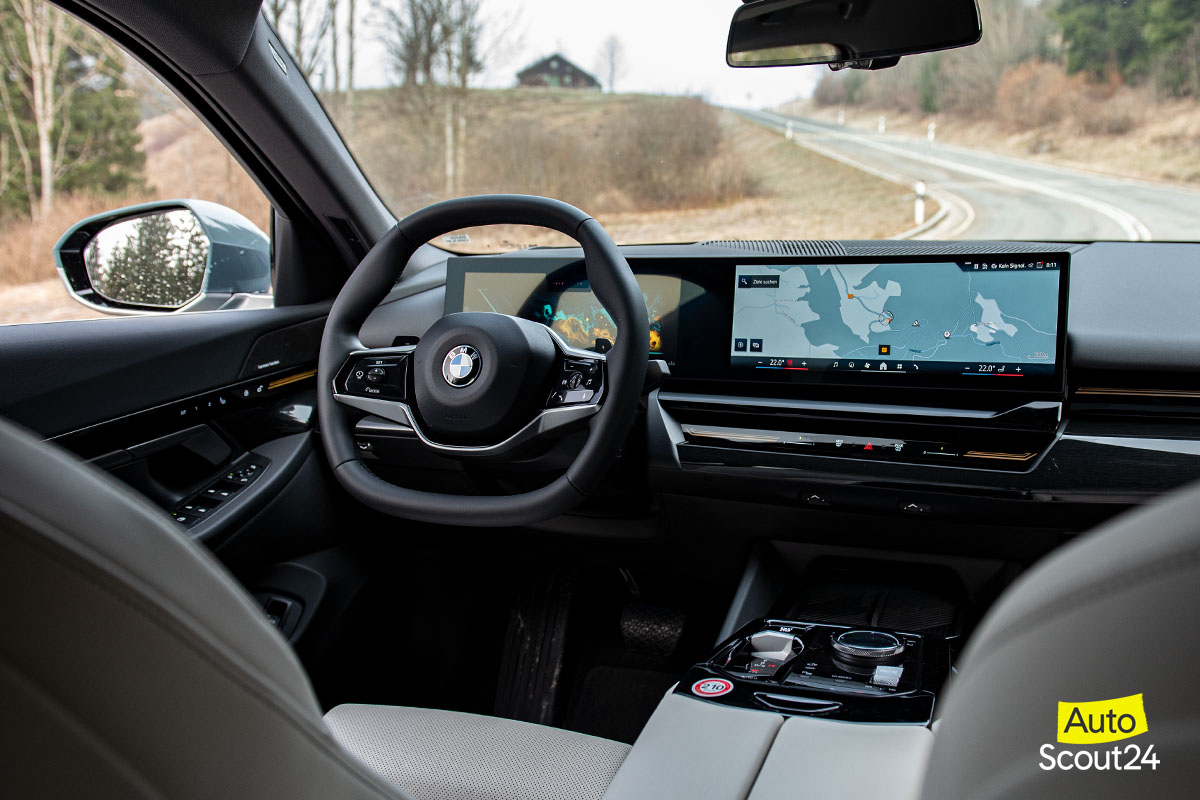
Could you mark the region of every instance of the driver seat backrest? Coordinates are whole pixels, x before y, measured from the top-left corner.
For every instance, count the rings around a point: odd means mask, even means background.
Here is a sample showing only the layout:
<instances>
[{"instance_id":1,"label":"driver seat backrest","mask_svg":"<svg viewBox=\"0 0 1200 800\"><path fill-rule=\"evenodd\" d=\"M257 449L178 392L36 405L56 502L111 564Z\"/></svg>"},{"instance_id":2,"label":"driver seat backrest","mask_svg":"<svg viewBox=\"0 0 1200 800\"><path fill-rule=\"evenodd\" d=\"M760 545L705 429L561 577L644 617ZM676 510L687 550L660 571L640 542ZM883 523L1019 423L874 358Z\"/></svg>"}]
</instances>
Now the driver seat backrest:
<instances>
[{"instance_id":1,"label":"driver seat backrest","mask_svg":"<svg viewBox=\"0 0 1200 800\"><path fill-rule=\"evenodd\" d=\"M1044 800L1072 797L1195 797L1200 781L1200 550L1200 489L1193 487L1146 508L1123 516L1047 556L1007 589L972 635L946 698L921 796L924 800L999 799ZM1126 739L1091 745L1059 743L1058 703L1105 701L1142 694L1148 731ZM1121 767L1134 760L1133 745L1143 754L1151 744L1161 763L1157 769L1116 770L1112 750L1119 746ZM1108 769L1077 769L1075 752L1096 752ZM1055 758L1066 751L1066 768L1048 768L1043 747ZM1079 764L1095 763L1093 756L1080 756Z\"/></svg>"},{"instance_id":2,"label":"driver seat backrest","mask_svg":"<svg viewBox=\"0 0 1200 800\"><path fill-rule=\"evenodd\" d=\"M289 646L217 561L134 493L96 469L0 420L0 610L0 793L10 797L89 797L254 798L263 797L398 798L401 793L340 748L325 724L306 675Z\"/></svg>"}]
</instances>

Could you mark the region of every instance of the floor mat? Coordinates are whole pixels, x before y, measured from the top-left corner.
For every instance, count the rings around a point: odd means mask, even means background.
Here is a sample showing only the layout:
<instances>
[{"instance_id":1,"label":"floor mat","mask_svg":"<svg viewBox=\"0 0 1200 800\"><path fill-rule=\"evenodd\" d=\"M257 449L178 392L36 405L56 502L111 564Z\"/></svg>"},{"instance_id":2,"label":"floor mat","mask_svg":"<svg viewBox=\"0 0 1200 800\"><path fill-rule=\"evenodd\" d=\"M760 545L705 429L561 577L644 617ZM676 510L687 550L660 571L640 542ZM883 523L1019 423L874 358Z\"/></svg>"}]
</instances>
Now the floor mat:
<instances>
[{"instance_id":1,"label":"floor mat","mask_svg":"<svg viewBox=\"0 0 1200 800\"><path fill-rule=\"evenodd\" d=\"M598 666L589 670L584 678L579 698L568 715L564 727L583 733L632 744L664 694L678 679L678 673L643 669L607 666Z\"/></svg>"},{"instance_id":2,"label":"floor mat","mask_svg":"<svg viewBox=\"0 0 1200 800\"><path fill-rule=\"evenodd\" d=\"M555 720L571 604L575 589L575 576L572 572L551 573L526 582L524 591L520 592L510 612L502 657L494 710L496 716L540 724L553 724Z\"/></svg>"}]
</instances>

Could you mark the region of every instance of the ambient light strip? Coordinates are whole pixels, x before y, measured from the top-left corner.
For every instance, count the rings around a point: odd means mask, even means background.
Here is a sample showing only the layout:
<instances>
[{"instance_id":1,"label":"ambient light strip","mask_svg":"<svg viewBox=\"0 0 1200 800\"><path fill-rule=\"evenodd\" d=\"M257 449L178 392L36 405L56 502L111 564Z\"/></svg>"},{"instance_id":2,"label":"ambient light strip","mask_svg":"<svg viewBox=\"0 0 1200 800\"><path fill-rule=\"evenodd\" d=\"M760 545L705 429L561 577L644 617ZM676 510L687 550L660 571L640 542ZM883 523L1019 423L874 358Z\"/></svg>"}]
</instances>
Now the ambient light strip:
<instances>
[{"instance_id":1,"label":"ambient light strip","mask_svg":"<svg viewBox=\"0 0 1200 800\"><path fill-rule=\"evenodd\" d=\"M267 389L271 390L316 376L317 370L313 369L308 371L277 379L269 383Z\"/></svg>"},{"instance_id":2,"label":"ambient light strip","mask_svg":"<svg viewBox=\"0 0 1200 800\"><path fill-rule=\"evenodd\" d=\"M1194 390L1187 390L1119 388L1082 387L1076 390L1075 395L1101 395L1168 398L1185 398L1196 399L1200 398L1200 391Z\"/></svg>"},{"instance_id":3,"label":"ambient light strip","mask_svg":"<svg viewBox=\"0 0 1200 800\"><path fill-rule=\"evenodd\" d=\"M708 429L687 425L683 425L682 429L685 435L699 437L716 438L731 441L757 443L782 443L782 436L770 434L760 434Z\"/></svg>"},{"instance_id":4,"label":"ambient light strip","mask_svg":"<svg viewBox=\"0 0 1200 800\"><path fill-rule=\"evenodd\" d=\"M1029 461L1035 457L1036 453L1009 453L974 451L969 451L964 453L964 457L998 460L1017 461Z\"/></svg>"}]
</instances>

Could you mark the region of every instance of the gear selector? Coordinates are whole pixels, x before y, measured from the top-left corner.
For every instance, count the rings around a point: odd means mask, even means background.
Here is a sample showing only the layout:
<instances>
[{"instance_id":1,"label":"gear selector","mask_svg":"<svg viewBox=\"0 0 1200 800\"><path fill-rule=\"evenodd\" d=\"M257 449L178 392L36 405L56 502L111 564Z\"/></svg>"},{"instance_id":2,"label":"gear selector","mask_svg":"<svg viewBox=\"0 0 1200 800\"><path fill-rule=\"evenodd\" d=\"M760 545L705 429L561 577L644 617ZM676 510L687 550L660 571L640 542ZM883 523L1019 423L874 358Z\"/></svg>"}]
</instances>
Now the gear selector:
<instances>
[{"instance_id":1,"label":"gear selector","mask_svg":"<svg viewBox=\"0 0 1200 800\"><path fill-rule=\"evenodd\" d=\"M819 716L850 721L927 723L931 717L936 694L949 668L948 649L944 637L839 625L766 619L751 622L722 644L710 660L694 666L675 691L722 704L762 709L793 715Z\"/></svg>"}]
</instances>

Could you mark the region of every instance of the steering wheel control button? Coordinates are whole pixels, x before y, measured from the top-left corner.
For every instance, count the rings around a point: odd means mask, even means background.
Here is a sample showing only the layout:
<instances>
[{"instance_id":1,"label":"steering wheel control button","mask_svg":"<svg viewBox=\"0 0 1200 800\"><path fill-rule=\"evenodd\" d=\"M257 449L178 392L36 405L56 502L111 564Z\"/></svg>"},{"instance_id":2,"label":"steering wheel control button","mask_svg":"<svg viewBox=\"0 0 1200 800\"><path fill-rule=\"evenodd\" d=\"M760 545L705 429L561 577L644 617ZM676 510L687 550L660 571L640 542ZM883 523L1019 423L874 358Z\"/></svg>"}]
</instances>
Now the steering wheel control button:
<instances>
[{"instance_id":1,"label":"steering wheel control button","mask_svg":"<svg viewBox=\"0 0 1200 800\"><path fill-rule=\"evenodd\" d=\"M546 407L554 407L562 405L575 405L593 402L603 385L603 374L601 362L595 360L573 359L566 359L560 369L555 391L551 395Z\"/></svg>"},{"instance_id":2,"label":"steering wheel control button","mask_svg":"<svg viewBox=\"0 0 1200 800\"><path fill-rule=\"evenodd\" d=\"M482 360L479 351L471 345L463 344L452 348L445 356L442 363L442 375L448 385L458 388L467 387L477 379L482 369Z\"/></svg>"},{"instance_id":3,"label":"steering wheel control button","mask_svg":"<svg viewBox=\"0 0 1200 800\"><path fill-rule=\"evenodd\" d=\"M404 355L398 356L387 356L363 357L352 358L350 368L344 371L344 386L347 394L393 400L404 400L408 358Z\"/></svg>"}]
</instances>

